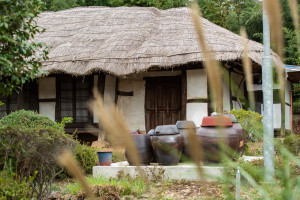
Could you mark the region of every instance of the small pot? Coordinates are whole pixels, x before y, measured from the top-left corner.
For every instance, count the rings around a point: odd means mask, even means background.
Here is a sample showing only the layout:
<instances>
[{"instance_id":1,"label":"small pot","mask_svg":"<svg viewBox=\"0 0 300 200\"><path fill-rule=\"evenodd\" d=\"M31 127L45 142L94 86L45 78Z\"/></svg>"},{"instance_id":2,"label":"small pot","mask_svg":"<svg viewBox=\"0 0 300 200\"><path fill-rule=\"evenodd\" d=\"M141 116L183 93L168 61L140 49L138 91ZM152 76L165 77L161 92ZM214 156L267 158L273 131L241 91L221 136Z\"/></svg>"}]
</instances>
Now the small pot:
<instances>
[{"instance_id":1,"label":"small pot","mask_svg":"<svg viewBox=\"0 0 300 200\"><path fill-rule=\"evenodd\" d=\"M188 137L189 131L193 131L191 132L195 133L195 129L196 127L193 121L177 121L176 123L176 127L177 127L180 133L183 137L184 143L183 147L182 152L181 160L183 161L188 159L189 157L190 159L190 154L188 148L189 147L188 142Z\"/></svg>"},{"instance_id":2,"label":"small pot","mask_svg":"<svg viewBox=\"0 0 300 200\"><path fill-rule=\"evenodd\" d=\"M165 125L161 126L157 126L153 135L151 138L153 150L158 163L164 165L175 165L179 163L179 160L182 152L183 144L183 137L179 132L179 131L175 125Z\"/></svg>"},{"instance_id":3,"label":"small pot","mask_svg":"<svg viewBox=\"0 0 300 200\"><path fill-rule=\"evenodd\" d=\"M152 161L154 156L152 147L150 135L146 134L131 134L132 138L134 141L140 158L141 164L142 165L149 165L151 161ZM131 159L128 153L128 151L126 148L125 155L125 156L129 164L129 165L133 165L134 162Z\"/></svg>"},{"instance_id":4,"label":"small pot","mask_svg":"<svg viewBox=\"0 0 300 200\"><path fill-rule=\"evenodd\" d=\"M102 166L111 166L112 158L112 151L99 151L97 152L99 160L99 165Z\"/></svg>"}]
</instances>

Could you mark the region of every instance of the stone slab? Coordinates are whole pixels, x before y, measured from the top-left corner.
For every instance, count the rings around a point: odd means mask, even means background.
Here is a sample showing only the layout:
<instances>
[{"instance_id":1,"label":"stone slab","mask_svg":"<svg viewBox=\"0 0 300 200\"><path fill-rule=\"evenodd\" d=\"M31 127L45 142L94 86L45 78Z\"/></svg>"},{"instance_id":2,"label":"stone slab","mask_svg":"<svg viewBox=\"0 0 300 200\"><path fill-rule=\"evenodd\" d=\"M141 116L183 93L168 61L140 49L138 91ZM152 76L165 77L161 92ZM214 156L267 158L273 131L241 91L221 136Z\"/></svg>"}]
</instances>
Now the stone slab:
<instances>
[{"instance_id":1,"label":"stone slab","mask_svg":"<svg viewBox=\"0 0 300 200\"><path fill-rule=\"evenodd\" d=\"M181 164L174 166L162 166L156 165L142 166L140 167L147 175L150 179L155 177L153 176L159 176L165 180L183 180L181 179L190 180L201 180L198 170L197 166L192 163L187 164ZM113 162L112 166L93 166L93 177L97 177L102 176L109 178L116 178L122 170L126 176L126 173L132 177L136 177L138 175L138 171L136 166L129 166L127 162L126 162L114 163ZM223 172L223 167L217 166L204 166L202 167L204 174L205 180L216 180L222 176Z\"/></svg>"}]
</instances>

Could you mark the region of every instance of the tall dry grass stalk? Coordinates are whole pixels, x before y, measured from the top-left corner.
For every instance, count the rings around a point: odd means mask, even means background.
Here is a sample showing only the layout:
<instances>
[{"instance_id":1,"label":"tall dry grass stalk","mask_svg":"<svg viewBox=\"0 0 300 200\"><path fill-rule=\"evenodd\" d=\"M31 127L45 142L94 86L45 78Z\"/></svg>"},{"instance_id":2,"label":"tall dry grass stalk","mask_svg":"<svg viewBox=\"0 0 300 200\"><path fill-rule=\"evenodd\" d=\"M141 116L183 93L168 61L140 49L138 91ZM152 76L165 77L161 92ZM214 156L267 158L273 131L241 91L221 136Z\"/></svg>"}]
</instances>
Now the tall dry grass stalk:
<instances>
[{"instance_id":1,"label":"tall dry grass stalk","mask_svg":"<svg viewBox=\"0 0 300 200\"><path fill-rule=\"evenodd\" d=\"M289 0L289 4L292 15L294 26L296 34L297 43L298 49L299 52L300 50L300 35L299 22L299 18L298 7L297 0Z\"/></svg>"},{"instance_id":2,"label":"tall dry grass stalk","mask_svg":"<svg viewBox=\"0 0 300 200\"><path fill-rule=\"evenodd\" d=\"M217 111L219 113L223 112L223 108L222 81L222 77L220 71L220 66L218 62L214 59L214 55L209 47L206 43L206 42L202 25L200 16L201 16L200 10L195 0L191 5L191 14L195 29L199 39L203 54L204 60L204 65L207 72L210 88L212 92L212 98Z\"/></svg>"},{"instance_id":3,"label":"tall dry grass stalk","mask_svg":"<svg viewBox=\"0 0 300 200\"><path fill-rule=\"evenodd\" d=\"M254 110L255 108L255 102L253 88L253 78L252 67L252 63L249 57L249 52L247 42L247 34L245 28L241 28L240 33L242 37L243 53L243 66L246 79L246 82L248 93L250 105L251 110Z\"/></svg>"},{"instance_id":4,"label":"tall dry grass stalk","mask_svg":"<svg viewBox=\"0 0 300 200\"><path fill-rule=\"evenodd\" d=\"M288 0L289 4L293 20L295 30L298 31L299 31L299 20L298 5L297 0L289 0L289 2Z\"/></svg>"},{"instance_id":5,"label":"tall dry grass stalk","mask_svg":"<svg viewBox=\"0 0 300 200\"><path fill-rule=\"evenodd\" d=\"M269 22L270 24L271 38L273 42L275 49L276 52L282 59L283 55L283 48L284 44L282 26L283 25L282 20L282 15L281 8L279 0L264 0L264 7L268 16Z\"/></svg>"},{"instance_id":6,"label":"tall dry grass stalk","mask_svg":"<svg viewBox=\"0 0 300 200\"><path fill-rule=\"evenodd\" d=\"M270 24L271 34L271 39L275 46L275 49L282 60L283 57L283 50L284 44L282 27L283 27L282 19L282 15L281 8L279 0L264 0L266 10ZM276 67L276 70L278 77L280 88L281 112L285 113L285 68L283 65ZM283 114L281 120L281 135L285 135L285 114L284 114Z\"/></svg>"},{"instance_id":7,"label":"tall dry grass stalk","mask_svg":"<svg viewBox=\"0 0 300 200\"><path fill-rule=\"evenodd\" d=\"M205 180L204 172L202 167L203 155L203 151L201 147L198 143L198 140L195 131L195 129L191 127L188 127L188 150L191 157L193 161L194 161L197 166L198 172L201 179L201 180Z\"/></svg>"},{"instance_id":8,"label":"tall dry grass stalk","mask_svg":"<svg viewBox=\"0 0 300 200\"><path fill-rule=\"evenodd\" d=\"M90 200L96 200L96 199L91 188L88 183L84 175L77 162L69 151L66 151L57 157L57 161L61 167L66 168L69 173L75 178L77 179L82 186Z\"/></svg>"},{"instance_id":9,"label":"tall dry grass stalk","mask_svg":"<svg viewBox=\"0 0 300 200\"><path fill-rule=\"evenodd\" d=\"M102 97L99 93L95 87L94 91L94 95L95 99L89 102L88 106L89 106L90 111L96 115L102 127L106 134L108 141L114 146L124 146L134 165L137 166L137 169L141 177L146 184L146 189L149 189L149 183L146 175L140 167L140 158L135 144L132 138L129 133L129 129L122 115L119 110L114 104L110 103L110 105L105 105Z\"/></svg>"}]
</instances>

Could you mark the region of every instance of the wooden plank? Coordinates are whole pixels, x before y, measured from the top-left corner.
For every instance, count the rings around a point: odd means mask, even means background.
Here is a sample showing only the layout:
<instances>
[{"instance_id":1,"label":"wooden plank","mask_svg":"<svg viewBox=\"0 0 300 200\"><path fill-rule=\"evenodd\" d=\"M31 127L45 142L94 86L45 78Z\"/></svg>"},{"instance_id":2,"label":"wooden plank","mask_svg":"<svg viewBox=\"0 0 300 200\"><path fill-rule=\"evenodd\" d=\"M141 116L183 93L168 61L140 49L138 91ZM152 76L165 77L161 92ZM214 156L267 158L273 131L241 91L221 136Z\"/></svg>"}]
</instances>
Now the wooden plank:
<instances>
[{"instance_id":1,"label":"wooden plank","mask_svg":"<svg viewBox=\"0 0 300 200\"><path fill-rule=\"evenodd\" d=\"M119 91L117 91L117 95L120 96L134 96L134 92L133 91L129 92Z\"/></svg>"},{"instance_id":2,"label":"wooden plank","mask_svg":"<svg viewBox=\"0 0 300 200\"><path fill-rule=\"evenodd\" d=\"M180 119L182 120L186 120L186 112L187 96L187 79L186 70L182 70L181 79L181 108Z\"/></svg>"},{"instance_id":3,"label":"wooden plank","mask_svg":"<svg viewBox=\"0 0 300 200\"><path fill-rule=\"evenodd\" d=\"M206 98L199 98L195 99L187 99L187 103L208 103L210 100Z\"/></svg>"},{"instance_id":4,"label":"wooden plank","mask_svg":"<svg viewBox=\"0 0 300 200\"><path fill-rule=\"evenodd\" d=\"M57 75L56 78L56 101L55 116L56 121L61 121L61 75Z\"/></svg>"},{"instance_id":5,"label":"wooden plank","mask_svg":"<svg viewBox=\"0 0 300 200\"><path fill-rule=\"evenodd\" d=\"M98 82L97 84L98 90L103 99L104 95L105 87L105 83L106 75L104 72L100 72L100 74L98 76Z\"/></svg>"}]
</instances>

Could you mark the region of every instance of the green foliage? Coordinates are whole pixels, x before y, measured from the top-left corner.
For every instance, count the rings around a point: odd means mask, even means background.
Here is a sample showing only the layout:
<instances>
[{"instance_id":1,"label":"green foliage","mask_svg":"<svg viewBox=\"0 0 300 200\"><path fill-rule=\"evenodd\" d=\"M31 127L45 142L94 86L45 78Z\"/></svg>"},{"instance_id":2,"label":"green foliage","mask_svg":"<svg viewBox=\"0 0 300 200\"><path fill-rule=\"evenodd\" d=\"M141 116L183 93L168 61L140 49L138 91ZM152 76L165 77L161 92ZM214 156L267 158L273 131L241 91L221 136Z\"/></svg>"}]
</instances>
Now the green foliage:
<instances>
[{"instance_id":1,"label":"green foliage","mask_svg":"<svg viewBox=\"0 0 300 200\"><path fill-rule=\"evenodd\" d=\"M262 137L263 131L262 116L258 113L253 111L241 109L239 110L235 110L235 109L230 111L231 114L234 114L238 121L242 126L246 132L248 139L252 140L256 140L256 139L260 140Z\"/></svg>"},{"instance_id":2,"label":"green foliage","mask_svg":"<svg viewBox=\"0 0 300 200\"><path fill-rule=\"evenodd\" d=\"M47 47L42 43L38 43L33 41L35 34L43 32L43 30L37 26L35 19L43 10L43 2L40 0L0 0L0 13L1 11L0 20L0 63L0 94L8 95L18 88L23 86L26 81L34 79L36 75L40 75L43 73L39 70L42 65L41 62L42 59L47 60Z\"/></svg>"},{"instance_id":3,"label":"green foliage","mask_svg":"<svg viewBox=\"0 0 300 200\"><path fill-rule=\"evenodd\" d=\"M51 120L47 117L43 115L41 115L33 111L21 110L13 112L12 113L0 119L0 126L19 126L27 128L33 128L46 127L50 128L52 127L56 129L61 133L63 133L63 126ZM66 118L66 120L61 122L66 124L68 120L71 120Z\"/></svg>"},{"instance_id":4,"label":"green foliage","mask_svg":"<svg viewBox=\"0 0 300 200\"><path fill-rule=\"evenodd\" d=\"M291 135L286 136L283 143L286 148L292 153L296 155L298 155L300 152L300 136L298 135L293 134Z\"/></svg>"},{"instance_id":5,"label":"green foliage","mask_svg":"<svg viewBox=\"0 0 300 200\"><path fill-rule=\"evenodd\" d=\"M54 11L65 10L63 9L73 8L78 6L80 5L78 5L76 0L52 0L50 10Z\"/></svg>"},{"instance_id":6,"label":"green foliage","mask_svg":"<svg viewBox=\"0 0 300 200\"><path fill-rule=\"evenodd\" d=\"M112 163L120 162L125 161L126 161L125 152L123 151L114 150L112 153Z\"/></svg>"},{"instance_id":7,"label":"green foliage","mask_svg":"<svg viewBox=\"0 0 300 200\"><path fill-rule=\"evenodd\" d=\"M293 29L284 28L285 37L286 47L284 48L285 58L283 59L284 63L296 65L300 66L300 52L297 43L296 31L292 30Z\"/></svg>"},{"instance_id":8,"label":"green foliage","mask_svg":"<svg viewBox=\"0 0 300 200\"><path fill-rule=\"evenodd\" d=\"M76 144L69 135L64 134L63 127L45 116L40 115L34 112L22 110L14 112L0 120L0 170L4 170L10 168L16 175L16 177L20 180L28 179L37 172L37 174L31 184L32 190L31 194L36 196L38 199L46 196L50 191L50 186L54 178L62 170L56 165L55 157L63 148L73 148Z\"/></svg>"},{"instance_id":9,"label":"green foliage","mask_svg":"<svg viewBox=\"0 0 300 200\"><path fill-rule=\"evenodd\" d=\"M166 9L178 7L182 7L188 5L189 1L187 0L135 0L44 0L44 1L46 5L46 10L50 10L55 11L62 10L79 6L106 6L113 7L126 6L131 7L129 6L150 7L155 7L161 9Z\"/></svg>"},{"instance_id":10,"label":"green foliage","mask_svg":"<svg viewBox=\"0 0 300 200\"><path fill-rule=\"evenodd\" d=\"M74 155L76 159L81 166L85 173L91 174L93 166L95 166L98 159L97 155L97 151L96 148L92 147L88 147L87 145L78 143L75 148L74 151Z\"/></svg>"},{"instance_id":11,"label":"green foliage","mask_svg":"<svg viewBox=\"0 0 300 200\"><path fill-rule=\"evenodd\" d=\"M0 196L1 200L12 199L21 199L25 200L30 199L29 196L31 195L29 195L32 189L30 186L33 180L32 176L27 180L26 178L22 181L17 178L15 173L14 173L9 170L4 170L0 172Z\"/></svg>"},{"instance_id":12,"label":"green foliage","mask_svg":"<svg viewBox=\"0 0 300 200\"><path fill-rule=\"evenodd\" d=\"M145 189L145 184L142 180L141 178L131 178L127 176L121 176L117 178L113 178L107 179L109 178L101 176L96 178L90 177L88 179L89 184L93 186L93 188L98 188L94 191L99 191L103 190L102 193L97 194L95 195L100 196L104 199L115 199L111 197L112 193L111 192L115 193L119 196L130 195L134 195L141 196ZM82 188L78 182L74 182L76 183L70 183L65 185L65 189L62 193L68 194L79 195L81 192ZM106 190L110 190L112 191L110 192Z\"/></svg>"}]
</instances>

